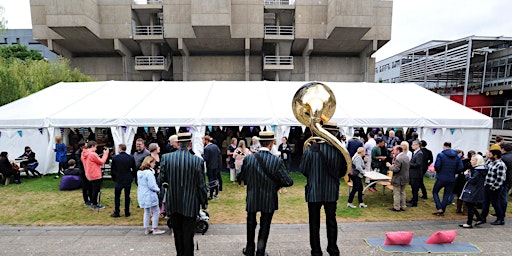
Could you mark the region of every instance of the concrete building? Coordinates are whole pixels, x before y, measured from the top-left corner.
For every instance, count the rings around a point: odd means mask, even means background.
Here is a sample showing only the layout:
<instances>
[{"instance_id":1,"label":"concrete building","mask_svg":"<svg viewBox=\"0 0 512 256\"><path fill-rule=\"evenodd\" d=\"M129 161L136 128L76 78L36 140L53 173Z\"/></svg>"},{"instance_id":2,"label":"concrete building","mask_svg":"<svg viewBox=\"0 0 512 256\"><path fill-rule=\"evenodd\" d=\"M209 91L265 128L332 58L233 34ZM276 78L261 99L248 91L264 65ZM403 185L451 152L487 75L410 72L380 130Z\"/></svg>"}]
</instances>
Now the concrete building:
<instances>
[{"instance_id":1,"label":"concrete building","mask_svg":"<svg viewBox=\"0 0 512 256\"><path fill-rule=\"evenodd\" d=\"M51 60L56 60L58 57L58 55L51 51L44 45L33 39L32 29L7 29L2 33L0 33L0 46L7 46L19 44L27 47L27 49L32 50L38 51L42 55L44 59Z\"/></svg>"},{"instance_id":2,"label":"concrete building","mask_svg":"<svg viewBox=\"0 0 512 256\"><path fill-rule=\"evenodd\" d=\"M72 65L99 80L173 80L182 81L205 80L225 80L248 81L254 80L299 81L309 80L362 82L374 80L375 60L370 56L391 39L392 1L386 0L186 0L87 0L79 1L57 0L30 0L34 37L53 51L71 60Z\"/></svg>"}]
</instances>

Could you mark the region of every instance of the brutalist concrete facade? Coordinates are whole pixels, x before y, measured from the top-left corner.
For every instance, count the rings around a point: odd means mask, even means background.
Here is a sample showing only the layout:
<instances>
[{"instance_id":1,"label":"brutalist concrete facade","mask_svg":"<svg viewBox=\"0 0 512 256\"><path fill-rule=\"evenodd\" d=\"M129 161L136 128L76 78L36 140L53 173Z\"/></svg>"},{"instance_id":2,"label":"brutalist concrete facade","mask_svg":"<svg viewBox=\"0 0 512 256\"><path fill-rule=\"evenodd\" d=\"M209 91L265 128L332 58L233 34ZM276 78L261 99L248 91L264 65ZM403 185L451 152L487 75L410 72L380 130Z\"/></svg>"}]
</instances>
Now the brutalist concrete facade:
<instances>
[{"instance_id":1,"label":"brutalist concrete facade","mask_svg":"<svg viewBox=\"0 0 512 256\"><path fill-rule=\"evenodd\" d=\"M374 80L375 60L370 56L391 39L392 1L374 0L128 0L30 0L34 38L55 52L71 60L72 65L99 80L175 80L182 81L205 80L238 80L242 81L257 80L296 81L310 80L360 82Z\"/></svg>"}]
</instances>

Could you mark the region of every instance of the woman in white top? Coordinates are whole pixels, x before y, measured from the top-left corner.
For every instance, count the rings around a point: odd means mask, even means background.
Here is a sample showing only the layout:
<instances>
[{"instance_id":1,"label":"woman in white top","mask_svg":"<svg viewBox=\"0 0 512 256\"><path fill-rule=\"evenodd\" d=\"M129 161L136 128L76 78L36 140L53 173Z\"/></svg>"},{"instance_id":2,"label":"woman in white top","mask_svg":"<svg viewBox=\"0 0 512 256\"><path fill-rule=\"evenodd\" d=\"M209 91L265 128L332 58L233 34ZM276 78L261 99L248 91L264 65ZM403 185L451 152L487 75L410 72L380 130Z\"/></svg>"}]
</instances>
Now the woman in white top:
<instances>
[{"instance_id":1,"label":"woman in white top","mask_svg":"<svg viewBox=\"0 0 512 256\"><path fill-rule=\"evenodd\" d=\"M407 155L410 161L412 158L412 152L409 151L409 143L406 141L402 141L400 144L400 145L402 148L403 149L403 153Z\"/></svg>"},{"instance_id":2,"label":"woman in white top","mask_svg":"<svg viewBox=\"0 0 512 256\"><path fill-rule=\"evenodd\" d=\"M137 173L138 184L137 195L138 199L139 207L144 209L143 225L145 229L145 234L147 235L151 233L154 235L159 235L165 233L165 231L158 229L158 223L160 211L159 206L159 201L157 193L161 192L158 186L157 187L156 180L154 174L154 170L156 161L153 157L147 156L143 161L141 165L140 169ZM150 229L149 224L150 215L152 215L152 229Z\"/></svg>"}]
</instances>

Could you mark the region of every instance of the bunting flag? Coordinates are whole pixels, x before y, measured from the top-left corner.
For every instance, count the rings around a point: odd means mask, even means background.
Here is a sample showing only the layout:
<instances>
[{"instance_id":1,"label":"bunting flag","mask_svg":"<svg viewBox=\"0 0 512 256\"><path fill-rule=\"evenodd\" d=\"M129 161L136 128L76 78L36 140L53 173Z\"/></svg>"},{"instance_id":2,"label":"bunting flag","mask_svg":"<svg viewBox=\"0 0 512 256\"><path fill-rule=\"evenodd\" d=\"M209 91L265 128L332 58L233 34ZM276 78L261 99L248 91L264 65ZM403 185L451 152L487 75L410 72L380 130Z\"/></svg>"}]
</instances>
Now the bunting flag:
<instances>
[{"instance_id":1,"label":"bunting flag","mask_svg":"<svg viewBox=\"0 0 512 256\"><path fill-rule=\"evenodd\" d=\"M460 128L461 134L465 133L464 132L464 129L462 128Z\"/></svg>"},{"instance_id":2,"label":"bunting flag","mask_svg":"<svg viewBox=\"0 0 512 256\"><path fill-rule=\"evenodd\" d=\"M83 127L80 128L82 134L86 133L85 132L85 128Z\"/></svg>"},{"instance_id":3,"label":"bunting flag","mask_svg":"<svg viewBox=\"0 0 512 256\"><path fill-rule=\"evenodd\" d=\"M253 132L254 126L250 126L250 132Z\"/></svg>"},{"instance_id":4,"label":"bunting flag","mask_svg":"<svg viewBox=\"0 0 512 256\"><path fill-rule=\"evenodd\" d=\"M272 132L276 132L275 131L276 126L274 125L272 125L271 128Z\"/></svg>"},{"instance_id":5,"label":"bunting flag","mask_svg":"<svg viewBox=\"0 0 512 256\"><path fill-rule=\"evenodd\" d=\"M446 128L442 128L442 135L444 135L446 131Z\"/></svg>"},{"instance_id":6,"label":"bunting flag","mask_svg":"<svg viewBox=\"0 0 512 256\"><path fill-rule=\"evenodd\" d=\"M127 127L126 126L122 126L123 132L126 133L127 129Z\"/></svg>"},{"instance_id":7,"label":"bunting flag","mask_svg":"<svg viewBox=\"0 0 512 256\"><path fill-rule=\"evenodd\" d=\"M149 128L146 126L143 127L145 132L148 133Z\"/></svg>"},{"instance_id":8,"label":"bunting flag","mask_svg":"<svg viewBox=\"0 0 512 256\"><path fill-rule=\"evenodd\" d=\"M436 133L437 129L438 128L432 128L434 135Z\"/></svg>"},{"instance_id":9,"label":"bunting flag","mask_svg":"<svg viewBox=\"0 0 512 256\"><path fill-rule=\"evenodd\" d=\"M61 135L62 133L63 135L65 128L60 128Z\"/></svg>"},{"instance_id":10,"label":"bunting flag","mask_svg":"<svg viewBox=\"0 0 512 256\"><path fill-rule=\"evenodd\" d=\"M395 127L394 129L393 127L394 132L397 132L398 130L399 129Z\"/></svg>"},{"instance_id":11,"label":"bunting flag","mask_svg":"<svg viewBox=\"0 0 512 256\"><path fill-rule=\"evenodd\" d=\"M39 128L38 131L39 129L40 134L43 134L43 128Z\"/></svg>"},{"instance_id":12,"label":"bunting flag","mask_svg":"<svg viewBox=\"0 0 512 256\"><path fill-rule=\"evenodd\" d=\"M180 132L179 131L181 127L179 126L175 126L176 134Z\"/></svg>"},{"instance_id":13,"label":"bunting flag","mask_svg":"<svg viewBox=\"0 0 512 256\"><path fill-rule=\"evenodd\" d=\"M21 138L23 134L22 130L18 130L17 132L20 137Z\"/></svg>"},{"instance_id":14,"label":"bunting flag","mask_svg":"<svg viewBox=\"0 0 512 256\"><path fill-rule=\"evenodd\" d=\"M413 131L416 132L417 132L417 128L413 128Z\"/></svg>"},{"instance_id":15,"label":"bunting flag","mask_svg":"<svg viewBox=\"0 0 512 256\"><path fill-rule=\"evenodd\" d=\"M243 128L243 126L239 126L239 131L241 132Z\"/></svg>"},{"instance_id":16,"label":"bunting flag","mask_svg":"<svg viewBox=\"0 0 512 256\"><path fill-rule=\"evenodd\" d=\"M264 131L265 126L264 125L260 125L260 131Z\"/></svg>"},{"instance_id":17,"label":"bunting flag","mask_svg":"<svg viewBox=\"0 0 512 256\"><path fill-rule=\"evenodd\" d=\"M160 131L159 130L159 127L158 126L154 126L155 133L156 132Z\"/></svg>"},{"instance_id":18,"label":"bunting flag","mask_svg":"<svg viewBox=\"0 0 512 256\"><path fill-rule=\"evenodd\" d=\"M213 127L210 125L208 126L207 126L209 131L212 132L213 131ZM251 130L252 132L252 129Z\"/></svg>"},{"instance_id":19,"label":"bunting flag","mask_svg":"<svg viewBox=\"0 0 512 256\"><path fill-rule=\"evenodd\" d=\"M306 126L305 125L301 125L302 132L304 133L306 129Z\"/></svg>"},{"instance_id":20,"label":"bunting flag","mask_svg":"<svg viewBox=\"0 0 512 256\"><path fill-rule=\"evenodd\" d=\"M450 128L451 134L453 135L455 131L455 128Z\"/></svg>"},{"instance_id":21,"label":"bunting flag","mask_svg":"<svg viewBox=\"0 0 512 256\"><path fill-rule=\"evenodd\" d=\"M186 131L189 132L190 132L190 127L186 127Z\"/></svg>"}]
</instances>

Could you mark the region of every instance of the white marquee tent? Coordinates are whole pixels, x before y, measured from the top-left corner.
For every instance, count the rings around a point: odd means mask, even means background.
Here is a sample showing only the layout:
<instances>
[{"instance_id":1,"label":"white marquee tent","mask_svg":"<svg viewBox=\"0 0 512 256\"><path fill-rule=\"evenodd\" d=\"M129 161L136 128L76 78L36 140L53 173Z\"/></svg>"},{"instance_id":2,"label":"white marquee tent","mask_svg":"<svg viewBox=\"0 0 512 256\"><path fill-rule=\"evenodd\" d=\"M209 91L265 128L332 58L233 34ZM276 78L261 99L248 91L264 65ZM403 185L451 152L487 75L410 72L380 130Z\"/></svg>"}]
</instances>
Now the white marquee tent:
<instances>
[{"instance_id":1,"label":"white marquee tent","mask_svg":"<svg viewBox=\"0 0 512 256\"><path fill-rule=\"evenodd\" d=\"M102 82L60 83L24 98L0 107L0 151L8 151L11 159L21 155L26 144L32 147L40 163L39 169L44 173L56 172L53 138L66 128L110 127L115 144L124 143L131 148L137 127L189 127L194 136L194 150L202 151L201 137L205 134L206 126L258 126L275 130L277 138L288 134L291 126L302 126L293 115L291 105L294 94L305 82L279 82L257 81L251 82L229 81L173 82L147 82L106 81ZM353 133L353 127L416 128L421 139L425 139L433 153L440 152L443 141L451 141L453 148L459 148L465 151L470 150L485 151L489 141L492 119L412 83L394 84L325 82L334 92L337 102L336 111L331 121L338 123L341 131L349 136Z\"/></svg>"}]
</instances>

